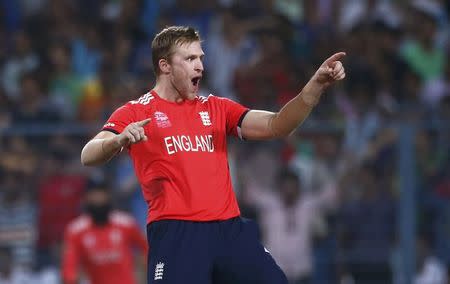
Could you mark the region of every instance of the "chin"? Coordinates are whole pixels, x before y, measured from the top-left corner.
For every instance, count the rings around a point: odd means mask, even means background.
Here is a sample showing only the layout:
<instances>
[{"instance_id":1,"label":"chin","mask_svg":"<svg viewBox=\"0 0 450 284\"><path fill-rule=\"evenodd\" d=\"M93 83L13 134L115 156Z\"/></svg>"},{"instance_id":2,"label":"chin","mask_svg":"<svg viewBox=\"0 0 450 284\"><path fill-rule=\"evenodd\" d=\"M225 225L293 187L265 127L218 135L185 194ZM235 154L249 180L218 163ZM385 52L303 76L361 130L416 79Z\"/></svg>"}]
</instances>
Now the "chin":
<instances>
[{"instance_id":1,"label":"chin","mask_svg":"<svg viewBox=\"0 0 450 284\"><path fill-rule=\"evenodd\" d=\"M185 99L190 100L196 99L195 98L198 94L198 92L191 92L187 94Z\"/></svg>"}]
</instances>

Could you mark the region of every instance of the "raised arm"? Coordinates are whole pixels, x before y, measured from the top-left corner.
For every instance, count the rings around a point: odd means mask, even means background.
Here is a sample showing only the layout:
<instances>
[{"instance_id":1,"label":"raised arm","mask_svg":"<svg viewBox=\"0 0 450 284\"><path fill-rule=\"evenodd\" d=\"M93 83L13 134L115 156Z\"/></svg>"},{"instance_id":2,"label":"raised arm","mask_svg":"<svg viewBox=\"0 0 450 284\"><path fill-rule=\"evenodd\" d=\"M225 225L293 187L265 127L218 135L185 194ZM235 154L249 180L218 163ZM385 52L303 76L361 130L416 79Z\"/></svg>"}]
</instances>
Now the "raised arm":
<instances>
[{"instance_id":1,"label":"raised arm","mask_svg":"<svg viewBox=\"0 0 450 284\"><path fill-rule=\"evenodd\" d=\"M324 90L333 83L345 78L345 70L340 60L345 56L345 52L339 52L328 58L318 69L298 95L282 107L280 111L275 113L267 111L256 110L252 110L248 112L242 122L241 126L242 136L247 139L256 139L254 140L268 139L287 136L293 132L307 117L318 102Z\"/></svg>"},{"instance_id":2,"label":"raised arm","mask_svg":"<svg viewBox=\"0 0 450 284\"><path fill-rule=\"evenodd\" d=\"M120 134L116 134L109 131L102 131L99 133L84 146L81 153L81 163L86 166L94 166L103 164L107 162L123 149L122 148L142 141L146 141L147 137L145 133L144 126L149 123L151 119L149 118L141 121L129 124Z\"/></svg>"}]
</instances>

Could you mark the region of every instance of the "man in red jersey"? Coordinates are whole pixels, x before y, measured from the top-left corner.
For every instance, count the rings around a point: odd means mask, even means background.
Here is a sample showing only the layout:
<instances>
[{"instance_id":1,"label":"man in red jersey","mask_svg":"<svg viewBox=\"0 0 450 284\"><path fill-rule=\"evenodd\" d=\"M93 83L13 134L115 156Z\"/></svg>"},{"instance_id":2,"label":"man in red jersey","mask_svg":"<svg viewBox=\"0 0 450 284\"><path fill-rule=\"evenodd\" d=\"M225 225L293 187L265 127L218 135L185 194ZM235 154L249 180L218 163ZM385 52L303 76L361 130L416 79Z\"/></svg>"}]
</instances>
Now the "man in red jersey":
<instances>
[{"instance_id":1,"label":"man in red jersey","mask_svg":"<svg viewBox=\"0 0 450 284\"><path fill-rule=\"evenodd\" d=\"M64 247L62 265L62 278L64 284L72 284L79 283L81 269L92 284L103 283L113 284L136 283L134 260L134 248L141 256L141 264L147 252L147 243L143 234L129 214L116 211L112 211L111 198L104 183L91 182L85 197L85 207L87 214L79 216L67 226L64 238Z\"/></svg>"},{"instance_id":2,"label":"man in red jersey","mask_svg":"<svg viewBox=\"0 0 450 284\"><path fill-rule=\"evenodd\" d=\"M108 161L124 147L128 149L145 198L149 206L148 215L147 237L151 247L148 264L148 283L194 283L198 284L223 283L287 283L286 277L267 251L260 243L255 224L239 217L240 213L232 186L228 167L226 137L232 135L244 139L269 139L287 136L299 126L318 102L322 93L331 84L346 77L343 66L339 60L346 54L342 52L333 55L324 62L299 94L276 113L258 110L250 110L235 102L217 96L199 97L198 93L203 71L203 51L198 33L190 27L168 27L157 34L152 43L152 58L157 79L153 89L139 98L129 102L115 111L104 126L101 132L85 145L81 154L81 160L84 165L99 165Z\"/></svg>"}]
</instances>

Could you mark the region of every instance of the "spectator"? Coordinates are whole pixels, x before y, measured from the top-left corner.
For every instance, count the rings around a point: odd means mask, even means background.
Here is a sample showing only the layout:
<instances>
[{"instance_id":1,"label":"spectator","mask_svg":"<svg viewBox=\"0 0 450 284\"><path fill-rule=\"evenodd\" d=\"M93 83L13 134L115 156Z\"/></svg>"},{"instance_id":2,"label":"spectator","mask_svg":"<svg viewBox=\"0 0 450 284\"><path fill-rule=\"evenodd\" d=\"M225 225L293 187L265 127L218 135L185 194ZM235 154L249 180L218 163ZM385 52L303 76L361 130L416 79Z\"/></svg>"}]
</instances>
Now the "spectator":
<instances>
[{"instance_id":1,"label":"spectator","mask_svg":"<svg viewBox=\"0 0 450 284\"><path fill-rule=\"evenodd\" d=\"M93 283L137 283L134 275L136 266L133 260L133 248L139 249L138 253L141 258L141 265L143 265L143 259L147 254L147 243L141 230L135 223L133 218L126 214L118 211L113 211L109 188L104 182L91 180L87 188L84 201L86 213L75 219L67 226L64 238L64 248L62 264L62 279L65 284L77 283L80 278L80 273L82 269ZM142 266L140 272L144 271Z\"/></svg>"},{"instance_id":2,"label":"spectator","mask_svg":"<svg viewBox=\"0 0 450 284\"><path fill-rule=\"evenodd\" d=\"M236 70L250 63L255 53L255 43L251 37L245 36L248 32L248 23L238 17L236 9L229 8L223 10L217 23L216 31L212 33L206 47L208 51L206 54L206 62L210 71L210 75L208 78L211 89L218 95L234 99L236 99L236 94L234 93L233 82Z\"/></svg>"},{"instance_id":3,"label":"spectator","mask_svg":"<svg viewBox=\"0 0 450 284\"><path fill-rule=\"evenodd\" d=\"M27 33L22 31L15 34L14 42L15 42L14 52L1 69L1 83L7 95L16 100L20 94L20 80L24 74L34 71L38 68L40 61L38 55L34 51L29 37Z\"/></svg>"},{"instance_id":4,"label":"spectator","mask_svg":"<svg viewBox=\"0 0 450 284\"><path fill-rule=\"evenodd\" d=\"M319 232L322 225L320 217L326 210L332 208L336 202L336 187L332 186L314 194L302 192L298 176L290 170L286 169L282 169L279 174L277 181L276 188L272 191L258 191L250 185L247 188L246 197L258 207L260 214L260 224L262 229L263 241L267 248L285 272L290 282L290 283L301 284L310 283L311 278L313 258L312 253L312 244L313 236Z\"/></svg>"},{"instance_id":5,"label":"spectator","mask_svg":"<svg viewBox=\"0 0 450 284\"><path fill-rule=\"evenodd\" d=\"M416 1L412 1L410 13L407 17L410 25L410 34L411 38L405 42L401 50L401 54L411 69L419 76L422 81L426 81L438 78L442 75L447 61L447 57L444 50L436 44L437 29L438 27L437 19L441 7L434 1L427 1L420 0Z\"/></svg>"},{"instance_id":6,"label":"spectator","mask_svg":"<svg viewBox=\"0 0 450 284\"><path fill-rule=\"evenodd\" d=\"M20 81L20 96L16 104L21 106L13 110L13 121L18 124L43 123L58 121L59 117L55 111L51 109L48 103L47 97L44 93L43 87L34 74L24 74Z\"/></svg>"},{"instance_id":7,"label":"spectator","mask_svg":"<svg viewBox=\"0 0 450 284\"><path fill-rule=\"evenodd\" d=\"M41 177L37 186L39 210L38 221L39 236L38 241L39 263L39 267L53 266L58 265L59 251L63 238L64 231L66 227L81 211L82 195L86 185L86 180L84 176L79 173L69 171L70 170L68 153L63 149L57 149L53 146L54 150L48 154L47 158L42 162L41 173Z\"/></svg>"},{"instance_id":8,"label":"spectator","mask_svg":"<svg viewBox=\"0 0 450 284\"><path fill-rule=\"evenodd\" d=\"M20 284L31 283L32 280L29 274L25 271L14 265L13 254L10 247L0 247L0 284Z\"/></svg>"},{"instance_id":9,"label":"spectator","mask_svg":"<svg viewBox=\"0 0 450 284\"><path fill-rule=\"evenodd\" d=\"M346 191L348 196L341 206L339 223L340 239L340 253L344 263L350 271L354 278L356 283L391 283L392 279L389 261L390 253L394 238L395 220L395 203L388 188L385 188L389 183L383 181L381 176L376 176L374 167L367 163L354 175L353 183L348 184Z\"/></svg>"},{"instance_id":10,"label":"spectator","mask_svg":"<svg viewBox=\"0 0 450 284\"><path fill-rule=\"evenodd\" d=\"M52 68L52 76L50 77L49 88L50 99L52 103L64 119L71 120L75 118L79 101L81 97L83 88L83 80L73 72L70 61L70 49L63 44L58 43L50 47L49 52L50 61Z\"/></svg>"},{"instance_id":11,"label":"spectator","mask_svg":"<svg viewBox=\"0 0 450 284\"><path fill-rule=\"evenodd\" d=\"M100 39L97 35L98 31L91 27L82 26L79 32L79 36L75 38L72 42L71 46L72 52L72 64L74 73L84 79L91 79L96 76L100 69L102 61L102 55L100 49Z\"/></svg>"},{"instance_id":12,"label":"spectator","mask_svg":"<svg viewBox=\"0 0 450 284\"><path fill-rule=\"evenodd\" d=\"M11 261L13 266L19 266L26 270L32 268L35 260L34 250L37 237L36 218L36 204L32 202L30 194L25 183L27 181L26 177L23 173L16 170L11 170L6 172L1 183L0 208L0 246L7 247L11 250Z\"/></svg>"},{"instance_id":13,"label":"spectator","mask_svg":"<svg viewBox=\"0 0 450 284\"><path fill-rule=\"evenodd\" d=\"M417 265L416 274L414 278L414 284L447 284L447 270L440 260L433 255L431 247L427 237L419 236L417 242L417 248L418 258Z\"/></svg>"},{"instance_id":14,"label":"spectator","mask_svg":"<svg viewBox=\"0 0 450 284\"><path fill-rule=\"evenodd\" d=\"M12 108L13 104L12 102L6 95L2 88L0 86L0 130L2 130L9 127L12 120Z\"/></svg>"}]
</instances>

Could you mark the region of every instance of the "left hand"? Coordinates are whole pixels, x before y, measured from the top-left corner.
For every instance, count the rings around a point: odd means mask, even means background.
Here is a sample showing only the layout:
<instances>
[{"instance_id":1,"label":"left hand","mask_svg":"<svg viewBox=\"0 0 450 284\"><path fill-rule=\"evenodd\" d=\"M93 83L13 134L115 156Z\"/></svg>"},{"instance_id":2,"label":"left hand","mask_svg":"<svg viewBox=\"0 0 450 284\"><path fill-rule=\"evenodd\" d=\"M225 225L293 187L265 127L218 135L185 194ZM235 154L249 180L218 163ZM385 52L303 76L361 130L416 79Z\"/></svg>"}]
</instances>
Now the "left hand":
<instances>
[{"instance_id":1,"label":"left hand","mask_svg":"<svg viewBox=\"0 0 450 284\"><path fill-rule=\"evenodd\" d=\"M337 81L341 80L345 78L345 70L341 61L340 60L347 54L344 52L339 52L334 54L323 62L323 63L316 72L311 79L318 83L324 89L328 87L331 84Z\"/></svg>"},{"instance_id":2,"label":"left hand","mask_svg":"<svg viewBox=\"0 0 450 284\"><path fill-rule=\"evenodd\" d=\"M334 54L323 62L322 64L305 86L302 92L302 98L305 103L310 106L313 107L318 103L322 94L325 89L335 82L341 80L345 78L345 70L341 61L340 60L347 54L344 52L339 52Z\"/></svg>"}]
</instances>

